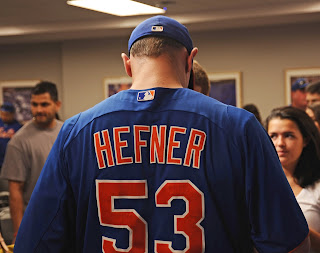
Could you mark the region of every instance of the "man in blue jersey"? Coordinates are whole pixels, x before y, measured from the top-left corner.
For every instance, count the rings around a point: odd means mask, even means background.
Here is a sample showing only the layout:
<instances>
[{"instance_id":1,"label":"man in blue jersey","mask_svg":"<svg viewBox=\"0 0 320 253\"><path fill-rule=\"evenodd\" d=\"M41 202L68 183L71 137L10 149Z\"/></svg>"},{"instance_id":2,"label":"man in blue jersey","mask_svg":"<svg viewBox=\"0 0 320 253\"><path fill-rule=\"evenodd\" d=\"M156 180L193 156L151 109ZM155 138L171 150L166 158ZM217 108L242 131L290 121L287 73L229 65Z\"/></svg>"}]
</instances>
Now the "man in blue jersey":
<instances>
[{"instance_id":1,"label":"man in blue jersey","mask_svg":"<svg viewBox=\"0 0 320 253\"><path fill-rule=\"evenodd\" d=\"M21 127L22 126L15 118L15 109L12 103L8 102L4 102L1 106L0 111L0 169L2 166L3 162L7 145L9 141L13 136Z\"/></svg>"},{"instance_id":2,"label":"man in blue jersey","mask_svg":"<svg viewBox=\"0 0 320 253\"><path fill-rule=\"evenodd\" d=\"M131 89L117 93L94 107L67 120L59 134L38 181L22 221L15 246L15 252L216 252L220 253L251 252L256 248L258 252L309 252L308 228L304 217L286 180L271 141L253 115L241 109L225 105L200 93L187 89L192 68L192 61L198 50L194 48L187 29L175 20L162 16L155 16L143 22L133 31L129 40L129 56L122 54L125 69L133 82Z\"/></svg>"},{"instance_id":3,"label":"man in blue jersey","mask_svg":"<svg viewBox=\"0 0 320 253\"><path fill-rule=\"evenodd\" d=\"M7 146L8 143L13 136L22 126L15 118L15 108L13 104L9 102L5 102L1 105L0 110L0 172L1 170L4 159L5 153ZM3 179L0 179L0 192L5 191L3 192L7 192L9 191L8 186L8 181Z\"/></svg>"}]
</instances>

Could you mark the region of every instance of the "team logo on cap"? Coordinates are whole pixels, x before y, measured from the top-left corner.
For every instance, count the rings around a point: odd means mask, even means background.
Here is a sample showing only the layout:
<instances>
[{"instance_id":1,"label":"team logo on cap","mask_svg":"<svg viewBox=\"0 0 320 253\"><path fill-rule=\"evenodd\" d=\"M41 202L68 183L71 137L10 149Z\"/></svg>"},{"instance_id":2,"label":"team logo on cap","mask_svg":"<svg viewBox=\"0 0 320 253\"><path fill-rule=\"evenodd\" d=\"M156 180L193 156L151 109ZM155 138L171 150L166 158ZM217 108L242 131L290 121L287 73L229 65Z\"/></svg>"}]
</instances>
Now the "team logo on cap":
<instances>
[{"instance_id":1,"label":"team logo on cap","mask_svg":"<svg viewBox=\"0 0 320 253\"><path fill-rule=\"evenodd\" d=\"M154 32L162 32L164 30L163 26L152 26L151 30Z\"/></svg>"},{"instance_id":2,"label":"team logo on cap","mask_svg":"<svg viewBox=\"0 0 320 253\"><path fill-rule=\"evenodd\" d=\"M155 95L155 90L150 90L148 91L143 91L138 93L137 98L138 101L149 101L154 99Z\"/></svg>"}]
</instances>

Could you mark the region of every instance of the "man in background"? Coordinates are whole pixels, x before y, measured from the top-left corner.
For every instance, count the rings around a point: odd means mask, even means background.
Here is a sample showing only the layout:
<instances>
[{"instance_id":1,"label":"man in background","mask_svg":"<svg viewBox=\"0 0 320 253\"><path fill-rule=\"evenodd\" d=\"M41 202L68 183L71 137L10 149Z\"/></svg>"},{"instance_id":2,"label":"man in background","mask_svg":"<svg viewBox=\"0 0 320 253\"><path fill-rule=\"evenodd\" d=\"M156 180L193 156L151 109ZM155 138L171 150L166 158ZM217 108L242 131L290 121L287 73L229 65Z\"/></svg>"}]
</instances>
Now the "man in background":
<instances>
[{"instance_id":1,"label":"man in background","mask_svg":"<svg viewBox=\"0 0 320 253\"><path fill-rule=\"evenodd\" d=\"M13 136L21 127L22 126L15 118L15 109L12 103L8 102L6 102L1 105L0 112L0 169L2 166L3 162L7 145L9 141Z\"/></svg>"},{"instance_id":2,"label":"man in background","mask_svg":"<svg viewBox=\"0 0 320 253\"><path fill-rule=\"evenodd\" d=\"M193 89L205 95L209 96L210 90L210 83L209 78L206 72L202 66L200 65L198 61L194 60L193 62L193 66L194 84Z\"/></svg>"},{"instance_id":3,"label":"man in background","mask_svg":"<svg viewBox=\"0 0 320 253\"><path fill-rule=\"evenodd\" d=\"M308 86L306 89L306 96L307 104L310 105L317 102L320 102L320 81L313 83L309 85Z\"/></svg>"},{"instance_id":4,"label":"man in background","mask_svg":"<svg viewBox=\"0 0 320 253\"><path fill-rule=\"evenodd\" d=\"M31 196L33 190L44 164L63 123L56 119L56 114L59 110L61 105L58 96L56 85L50 82L41 82L36 85L32 91L31 100L31 108L33 119L25 124L11 140L9 141L1 173L1 178L9 180L9 190L10 196L9 201L11 217L13 222L14 236L16 236L19 227L25 210Z\"/></svg>"},{"instance_id":5,"label":"man in background","mask_svg":"<svg viewBox=\"0 0 320 253\"><path fill-rule=\"evenodd\" d=\"M3 162L7 145L9 141L13 136L22 126L15 118L15 108L12 103L8 102L4 102L0 108L0 169L1 169ZM0 226L0 230L2 235L4 239L7 243L11 243L13 233L12 228L12 223L10 219L9 208L9 193L8 180L4 179L0 179ZM1 246L6 247L2 244L0 240Z\"/></svg>"},{"instance_id":6,"label":"man in background","mask_svg":"<svg viewBox=\"0 0 320 253\"><path fill-rule=\"evenodd\" d=\"M298 108L302 110L305 110L307 106L306 91L306 87L307 87L309 83L308 82L305 78L299 78L292 84L291 89L291 106L294 107Z\"/></svg>"}]
</instances>

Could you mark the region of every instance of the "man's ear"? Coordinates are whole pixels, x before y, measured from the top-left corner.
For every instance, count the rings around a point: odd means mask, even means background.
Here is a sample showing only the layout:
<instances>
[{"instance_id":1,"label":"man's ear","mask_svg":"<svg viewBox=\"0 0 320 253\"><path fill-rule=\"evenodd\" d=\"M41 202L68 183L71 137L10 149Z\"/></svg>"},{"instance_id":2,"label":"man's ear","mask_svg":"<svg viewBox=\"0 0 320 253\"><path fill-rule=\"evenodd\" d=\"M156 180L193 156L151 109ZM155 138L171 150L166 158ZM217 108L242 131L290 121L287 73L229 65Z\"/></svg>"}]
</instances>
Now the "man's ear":
<instances>
[{"instance_id":1,"label":"man's ear","mask_svg":"<svg viewBox=\"0 0 320 253\"><path fill-rule=\"evenodd\" d=\"M124 53L122 53L121 55L121 59L122 58L125 70L128 76L132 77L131 65L130 58Z\"/></svg>"},{"instance_id":2,"label":"man's ear","mask_svg":"<svg viewBox=\"0 0 320 253\"><path fill-rule=\"evenodd\" d=\"M197 55L198 51L198 48L194 47L196 48L193 48L191 52L190 53L190 54L187 59L188 66L186 67L188 68L187 71L188 72L190 72L192 68L193 62L193 58Z\"/></svg>"},{"instance_id":3,"label":"man's ear","mask_svg":"<svg viewBox=\"0 0 320 253\"><path fill-rule=\"evenodd\" d=\"M55 102L56 108L57 113L60 109L61 107L61 100L60 102L59 100Z\"/></svg>"}]
</instances>

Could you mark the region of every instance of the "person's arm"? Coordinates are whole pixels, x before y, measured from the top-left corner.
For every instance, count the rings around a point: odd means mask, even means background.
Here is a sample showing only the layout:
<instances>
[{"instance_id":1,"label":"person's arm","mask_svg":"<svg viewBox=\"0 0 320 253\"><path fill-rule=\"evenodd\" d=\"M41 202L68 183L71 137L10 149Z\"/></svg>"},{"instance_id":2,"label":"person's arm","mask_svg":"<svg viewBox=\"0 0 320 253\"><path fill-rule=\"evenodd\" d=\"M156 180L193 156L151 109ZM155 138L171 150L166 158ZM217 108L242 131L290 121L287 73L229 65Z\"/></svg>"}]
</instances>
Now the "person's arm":
<instances>
[{"instance_id":1,"label":"person's arm","mask_svg":"<svg viewBox=\"0 0 320 253\"><path fill-rule=\"evenodd\" d=\"M317 252L320 252L320 233L319 233L313 229L309 227L311 247L312 245L311 249Z\"/></svg>"},{"instance_id":2,"label":"person's arm","mask_svg":"<svg viewBox=\"0 0 320 253\"><path fill-rule=\"evenodd\" d=\"M310 233L309 234L306 238L298 247L288 253L306 253L310 252L310 245L311 247L310 238L311 238Z\"/></svg>"},{"instance_id":3,"label":"person's arm","mask_svg":"<svg viewBox=\"0 0 320 253\"><path fill-rule=\"evenodd\" d=\"M307 194L299 194L297 198L297 199L300 204L301 201L301 208L306 219L308 224L310 237L311 249L316 252L320 252L320 215L319 211L320 201L320 185L319 183L315 183L312 187L311 189L307 189L304 193L309 193Z\"/></svg>"},{"instance_id":4,"label":"person's arm","mask_svg":"<svg viewBox=\"0 0 320 253\"><path fill-rule=\"evenodd\" d=\"M9 188L10 196L9 200L11 219L12 217L14 235L13 242L14 243L21 221L22 221L24 208L23 193L24 182L12 181L10 179L9 184Z\"/></svg>"}]
</instances>

